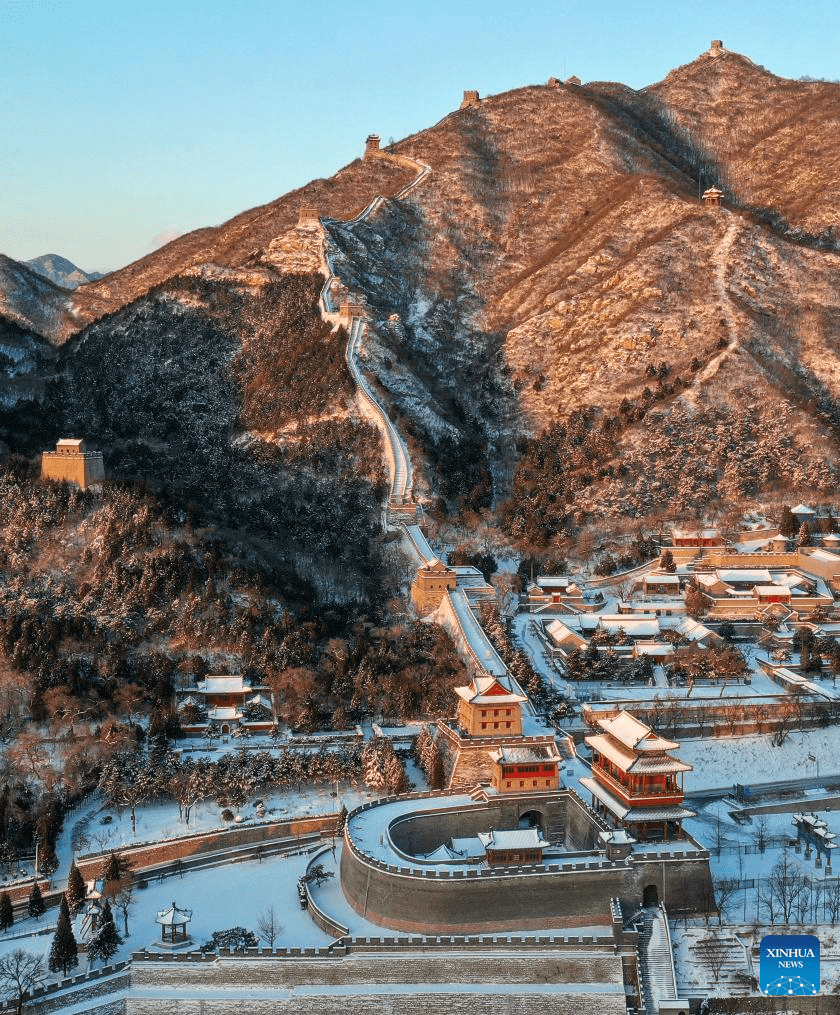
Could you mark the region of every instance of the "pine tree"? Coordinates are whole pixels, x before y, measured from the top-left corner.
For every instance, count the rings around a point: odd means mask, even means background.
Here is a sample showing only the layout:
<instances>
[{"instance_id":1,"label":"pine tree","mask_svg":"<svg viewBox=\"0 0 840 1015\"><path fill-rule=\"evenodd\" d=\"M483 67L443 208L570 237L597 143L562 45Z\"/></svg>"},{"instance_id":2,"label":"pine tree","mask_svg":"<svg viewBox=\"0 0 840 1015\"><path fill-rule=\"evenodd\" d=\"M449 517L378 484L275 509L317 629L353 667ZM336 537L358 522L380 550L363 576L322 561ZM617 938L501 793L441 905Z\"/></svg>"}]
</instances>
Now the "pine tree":
<instances>
[{"instance_id":1,"label":"pine tree","mask_svg":"<svg viewBox=\"0 0 840 1015\"><path fill-rule=\"evenodd\" d=\"M41 891L38 882L35 881L29 895L28 902L28 915L38 920L44 913L46 908L43 900Z\"/></svg>"},{"instance_id":2,"label":"pine tree","mask_svg":"<svg viewBox=\"0 0 840 1015\"><path fill-rule=\"evenodd\" d=\"M788 505L783 506L780 524L780 535L790 538L796 535L798 526L797 518L792 512Z\"/></svg>"},{"instance_id":3,"label":"pine tree","mask_svg":"<svg viewBox=\"0 0 840 1015\"><path fill-rule=\"evenodd\" d=\"M76 916L83 906L85 901L87 892L84 880L74 861L70 869L66 891L66 896L70 912L72 916Z\"/></svg>"},{"instance_id":4,"label":"pine tree","mask_svg":"<svg viewBox=\"0 0 840 1015\"><path fill-rule=\"evenodd\" d=\"M362 759L364 781L369 788L375 791L382 791L385 787L384 758L382 748L383 738L375 737L364 747Z\"/></svg>"},{"instance_id":5,"label":"pine tree","mask_svg":"<svg viewBox=\"0 0 840 1015\"><path fill-rule=\"evenodd\" d=\"M65 977L69 970L78 965L78 952L77 945L72 928L69 909L66 896L62 895L56 929L49 955L48 965L51 972L61 972Z\"/></svg>"},{"instance_id":6,"label":"pine tree","mask_svg":"<svg viewBox=\"0 0 840 1015\"><path fill-rule=\"evenodd\" d=\"M112 851L103 866L101 875L104 881L104 894L114 896L119 892L130 876L131 864L127 859L118 852Z\"/></svg>"},{"instance_id":7,"label":"pine tree","mask_svg":"<svg viewBox=\"0 0 840 1015\"><path fill-rule=\"evenodd\" d=\"M396 754L391 746L390 752L386 752L385 761L383 767L386 788L389 794L398 794L405 793L408 788L408 779L403 765L400 759Z\"/></svg>"},{"instance_id":8,"label":"pine tree","mask_svg":"<svg viewBox=\"0 0 840 1015\"><path fill-rule=\"evenodd\" d=\"M4 891L0 897L0 928L5 933L14 923L14 914L11 899L8 891Z\"/></svg>"},{"instance_id":9,"label":"pine tree","mask_svg":"<svg viewBox=\"0 0 840 1015\"><path fill-rule=\"evenodd\" d=\"M97 933L88 946L88 951L91 961L99 960L105 963L114 955L123 941L116 928L112 910L109 901L106 899Z\"/></svg>"}]
</instances>

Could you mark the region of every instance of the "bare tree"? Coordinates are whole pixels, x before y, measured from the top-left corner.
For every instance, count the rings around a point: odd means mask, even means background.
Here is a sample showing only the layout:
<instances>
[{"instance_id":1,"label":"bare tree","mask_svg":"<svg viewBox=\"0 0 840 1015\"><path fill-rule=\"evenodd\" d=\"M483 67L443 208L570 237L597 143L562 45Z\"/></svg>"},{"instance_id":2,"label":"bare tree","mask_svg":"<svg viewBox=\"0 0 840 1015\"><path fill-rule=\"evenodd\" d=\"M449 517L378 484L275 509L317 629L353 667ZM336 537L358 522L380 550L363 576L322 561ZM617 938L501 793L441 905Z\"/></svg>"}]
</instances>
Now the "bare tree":
<instances>
[{"instance_id":1,"label":"bare tree","mask_svg":"<svg viewBox=\"0 0 840 1015\"><path fill-rule=\"evenodd\" d=\"M727 908L740 888L740 881L736 878L723 878L715 881L714 885L718 914L719 925L721 925Z\"/></svg>"},{"instance_id":2,"label":"bare tree","mask_svg":"<svg viewBox=\"0 0 840 1015\"><path fill-rule=\"evenodd\" d=\"M823 898L824 912L828 913L832 924L836 923L840 914L840 878L835 878L825 880Z\"/></svg>"},{"instance_id":3,"label":"bare tree","mask_svg":"<svg viewBox=\"0 0 840 1015\"><path fill-rule=\"evenodd\" d=\"M134 889L131 884L127 883L122 885L119 891L114 897L113 901L116 908L121 912L124 923L124 931L125 937L129 937L128 918L129 912L134 903Z\"/></svg>"},{"instance_id":4,"label":"bare tree","mask_svg":"<svg viewBox=\"0 0 840 1015\"><path fill-rule=\"evenodd\" d=\"M713 930L705 937L698 941L698 949L704 961L709 967L717 984L719 980L721 971L726 959L726 947L718 932Z\"/></svg>"},{"instance_id":5,"label":"bare tree","mask_svg":"<svg viewBox=\"0 0 840 1015\"><path fill-rule=\"evenodd\" d=\"M258 914L257 923L258 930L263 939L268 943L269 947L273 949L275 940L283 932L283 926L279 923L278 916L272 904L266 910L262 911Z\"/></svg>"},{"instance_id":6,"label":"bare tree","mask_svg":"<svg viewBox=\"0 0 840 1015\"><path fill-rule=\"evenodd\" d=\"M756 820L752 835L753 842L757 847L760 853L764 853L767 847L769 838L769 822L766 815L759 815Z\"/></svg>"},{"instance_id":7,"label":"bare tree","mask_svg":"<svg viewBox=\"0 0 840 1015\"><path fill-rule=\"evenodd\" d=\"M789 924L794 914L798 914L805 898L805 907L810 895L810 884L797 864L791 861L786 848L772 869L769 877L764 882L761 900L772 925L779 916L783 924Z\"/></svg>"},{"instance_id":8,"label":"bare tree","mask_svg":"<svg viewBox=\"0 0 840 1015\"><path fill-rule=\"evenodd\" d=\"M23 1012L23 1004L26 997L32 990L42 982L46 974L45 964L43 956L33 954L22 949L16 949L0 957L0 989L5 991L12 990L16 993L17 1009L18 1015Z\"/></svg>"}]
</instances>

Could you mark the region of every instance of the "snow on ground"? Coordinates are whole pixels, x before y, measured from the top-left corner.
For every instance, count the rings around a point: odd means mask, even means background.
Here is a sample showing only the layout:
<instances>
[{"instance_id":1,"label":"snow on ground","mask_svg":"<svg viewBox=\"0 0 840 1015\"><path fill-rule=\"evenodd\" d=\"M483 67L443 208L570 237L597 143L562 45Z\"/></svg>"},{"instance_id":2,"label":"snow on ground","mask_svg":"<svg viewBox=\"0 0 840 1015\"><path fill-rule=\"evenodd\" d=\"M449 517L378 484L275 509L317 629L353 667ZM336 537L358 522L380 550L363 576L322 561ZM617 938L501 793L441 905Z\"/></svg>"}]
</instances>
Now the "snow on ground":
<instances>
[{"instance_id":1,"label":"snow on ground","mask_svg":"<svg viewBox=\"0 0 840 1015\"><path fill-rule=\"evenodd\" d=\"M685 739L677 753L680 759L692 765L693 771L685 774L685 788L688 796L694 790L715 788L730 789L736 783L748 784L840 775L840 727L834 726L813 730L791 732L781 746L774 746L771 734L731 737L716 739ZM809 754L814 756L815 762L808 759Z\"/></svg>"},{"instance_id":2,"label":"snow on ground","mask_svg":"<svg viewBox=\"0 0 840 1015\"><path fill-rule=\"evenodd\" d=\"M260 863L253 860L147 883L147 888L135 891L135 901L129 915L129 935L112 961L116 962L129 958L132 951L154 946L160 937L160 927L155 922L156 913L166 909L175 901L179 907L194 910L189 927L194 949L208 940L214 931L241 925L259 935L257 916L273 905L282 928L274 947L323 947L332 939L314 925L307 911L300 909L297 891L297 880L305 871L312 855L307 855L269 858ZM38 921L30 919L16 922L11 931L0 940L0 956L17 947L48 957L53 933L20 939L19 934L36 932L54 924L57 910L51 909ZM117 927L122 937L124 928L121 912L115 911ZM87 959L82 957L77 972L87 970Z\"/></svg>"}]
</instances>

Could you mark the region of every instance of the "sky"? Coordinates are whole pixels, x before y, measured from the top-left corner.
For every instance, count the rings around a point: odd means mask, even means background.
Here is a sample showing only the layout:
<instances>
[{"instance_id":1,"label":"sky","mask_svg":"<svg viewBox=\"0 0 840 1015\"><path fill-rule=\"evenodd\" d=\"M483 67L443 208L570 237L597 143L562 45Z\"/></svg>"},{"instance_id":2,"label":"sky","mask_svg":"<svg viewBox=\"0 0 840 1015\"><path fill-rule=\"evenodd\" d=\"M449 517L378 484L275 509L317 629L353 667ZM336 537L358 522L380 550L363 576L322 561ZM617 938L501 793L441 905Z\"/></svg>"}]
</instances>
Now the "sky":
<instances>
[{"instance_id":1,"label":"sky","mask_svg":"<svg viewBox=\"0 0 840 1015\"><path fill-rule=\"evenodd\" d=\"M213 0L0 0L0 253L22 260L50 253L64 255L84 270L110 271L140 257L182 232L221 223L236 213L271 200L315 178L329 176L361 154L367 133L379 133L385 143L430 126L458 105L466 88L485 95L574 74L584 81L615 80L640 89L705 51L714 37L782 77L839 78L840 6L836 0L800 0L794 7L779 0L735 0L719 5L617 0L425 0L420 4L397 0L245 0L240 4Z\"/></svg>"}]
</instances>

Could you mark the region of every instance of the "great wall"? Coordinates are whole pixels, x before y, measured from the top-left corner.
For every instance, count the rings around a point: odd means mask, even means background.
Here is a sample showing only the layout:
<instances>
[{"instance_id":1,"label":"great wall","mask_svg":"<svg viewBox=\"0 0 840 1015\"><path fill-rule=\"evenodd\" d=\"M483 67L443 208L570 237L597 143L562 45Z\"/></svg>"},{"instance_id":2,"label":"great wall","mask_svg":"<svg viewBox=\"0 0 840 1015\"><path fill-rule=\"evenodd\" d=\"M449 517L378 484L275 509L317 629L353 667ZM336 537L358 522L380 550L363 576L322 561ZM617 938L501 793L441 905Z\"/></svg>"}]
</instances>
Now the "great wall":
<instances>
[{"instance_id":1,"label":"great wall","mask_svg":"<svg viewBox=\"0 0 840 1015\"><path fill-rule=\"evenodd\" d=\"M248 949L229 953L136 951L128 964L70 978L34 994L30 1009L47 1013L73 1004L73 1011L99 1015L238 1014L244 1001L253 1012L333 1013L438 1012L443 1004L454 1015L507 1011L567 1015L625 1015L628 1008L645 1013L645 950L652 932L626 926L621 914L651 893L685 912L697 913L713 899L707 851L691 840L679 849L630 851L611 840L608 826L571 789L490 800L482 794L453 799L452 792L476 776L468 763L459 775L456 759L448 792L374 801L349 813L344 829L340 871L343 890L352 907L383 926L411 935L358 938L321 908L307 887L311 917L336 940L325 948ZM420 527L409 450L360 365L360 352L367 330L375 326L362 300L349 292L337 303L341 282L335 273L327 233L315 211L306 208L299 225L320 234L324 280L320 303L324 320L348 327L346 362L357 387L359 411L380 429L390 480L385 523L401 533L420 570L440 564ZM196 836L131 849L136 878L159 877L270 853L312 849L334 829L338 814L307 821ZM495 869L423 867L416 844L490 827L513 827L528 813L538 813L548 835L563 844L561 853L540 863ZM435 605L437 620L449 631L472 673L502 680L524 699L523 711L533 720L535 711L476 619L476 607L493 593L475 568L441 566L449 573ZM388 823L387 839L394 856L379 859L356 842L355 825L372 811L398 804L410 812ZM380 150L378 136L369 136L364 158L390 159L416 170L417 176L395 196L403 200L432 173L428 165ZM455 730L440 727L456 756L487 745L466 743ZM374 216L387 199L377 196L345 228ZM102 857L80 857L81 869L95 873ZM672 981L660 987L659 996L677 999ZM545 729L526 739L535 743L554 739ZM569 926L569 935L545 934L544 927ZM473 92L465 94L464 109L480 101ZM597 932L574 933L583 920ZM686 1013L677 1000L669 1012ZM499 745L523 739L496 737ZM500 922L510 929L503 934L493 931Z\"/></svg>"}]
</instances>

